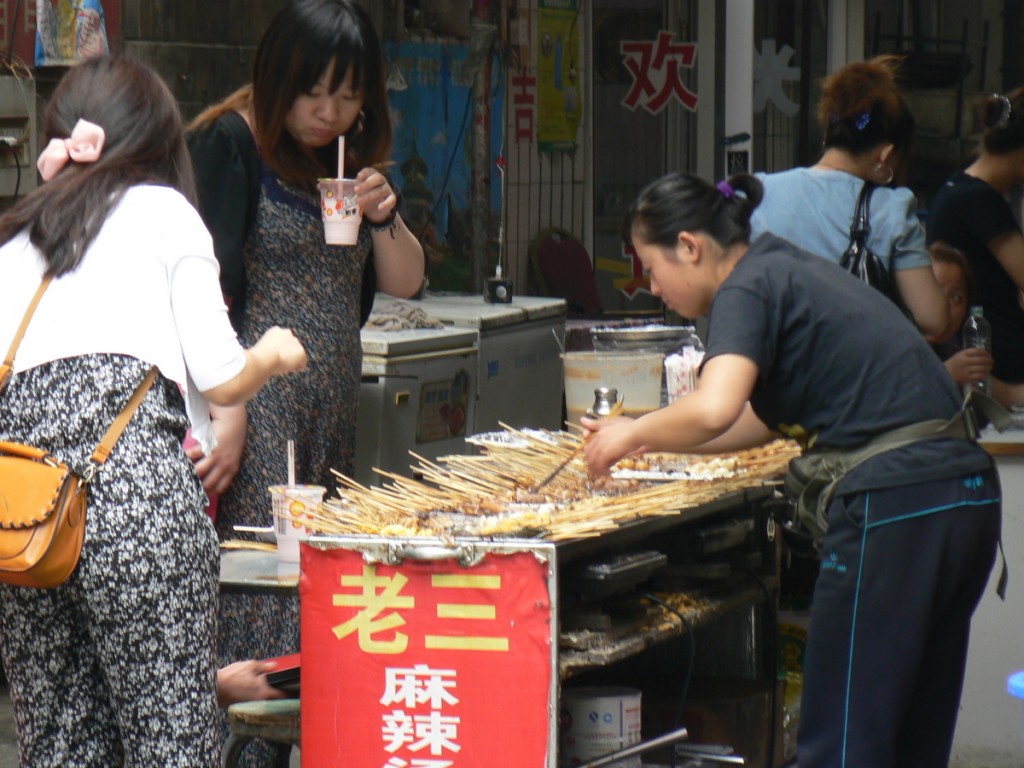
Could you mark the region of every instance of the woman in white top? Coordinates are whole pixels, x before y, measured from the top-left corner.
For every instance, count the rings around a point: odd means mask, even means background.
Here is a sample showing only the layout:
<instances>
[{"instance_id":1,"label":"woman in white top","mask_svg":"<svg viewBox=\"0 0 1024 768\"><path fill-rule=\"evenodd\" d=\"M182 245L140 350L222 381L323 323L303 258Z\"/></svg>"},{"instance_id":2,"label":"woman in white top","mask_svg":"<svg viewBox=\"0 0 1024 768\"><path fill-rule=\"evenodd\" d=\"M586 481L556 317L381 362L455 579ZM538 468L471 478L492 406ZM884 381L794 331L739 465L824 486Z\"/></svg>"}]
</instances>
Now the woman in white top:
<instances>
[{"instance_id":1,"label":"woman in white top","mask_svg":"<svg viewBox=\"0 0 1024 768\"><path fill-rule=\"evenodd\" d=\"M205 510L206 494L180 443L190 422L197 440L213 448L207 401L224 405L244 402L273 376L303 369L307 360L302 346L290 331L274 327L248 351L241 347L230 325L220 291L211 239L192 205L193 181L176 101L158 76L145 66L124 58L98 57L70 69L54 91L44 124L49 144L38 162L45 183L0 218L0 344L7 346L44 274L55 277L30 323L16 357L13 378L0 397L0 439L34 444L79 469L151 365L161 372L90 488L85 540L79 566L66 583L47 591L0 585L0 649L16 712L20 764L28 766L218 766L215 684L215 642L219 567L217 539Z\"/></svg>"}]
</instances>

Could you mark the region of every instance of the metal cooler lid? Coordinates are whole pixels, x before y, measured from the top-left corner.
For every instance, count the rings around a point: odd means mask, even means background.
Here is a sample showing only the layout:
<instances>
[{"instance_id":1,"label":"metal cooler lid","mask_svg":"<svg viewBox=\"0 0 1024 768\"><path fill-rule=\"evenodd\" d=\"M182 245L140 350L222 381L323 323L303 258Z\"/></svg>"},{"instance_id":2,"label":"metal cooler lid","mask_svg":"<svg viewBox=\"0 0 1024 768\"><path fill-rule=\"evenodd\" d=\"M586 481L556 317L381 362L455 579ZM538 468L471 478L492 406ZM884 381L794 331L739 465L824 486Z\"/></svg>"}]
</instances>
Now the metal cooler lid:
<instances>
[{"instance_id":1,"label":"metal cooler lid","mask_svg":"<svg viewBox=\"0 0 1024 768\"><path fill-rule=\"evenodd\" d=\"M447 324L484 330L506 326L544 318L565 316L566 311L566 303L563 299L542 297L514 296L511 303L487 303L479 295L432 295L425 297L418 302L426 313L441 320Z\"/></svg>"},{"instance_id":2,"label":"metal cooler lid","mask_svg":"<svg viewBox=\"0 0 1024 768\"><path fill-rule=\"evenodd\" d=\"M552 317L564 317L567 313L567 304L566 299L550 297L526 296L520 296L513 299L513 305L519 307L525 311L528 320L534 320Z\"/></svg>"},{"instance_id":3,"label":"metal cooler lid","mask_svg":"<svg viewBox=\"0 0 1024 768\"><path fill-rule=\"evenodd\" d=\"M466 348L475 346L478 337L474 330L447 327L442 329L415 329L391 331L383 331L362 329L361 334L361 344L364 356L374 356L389 357Z\"/></svg>"}]
</instances>

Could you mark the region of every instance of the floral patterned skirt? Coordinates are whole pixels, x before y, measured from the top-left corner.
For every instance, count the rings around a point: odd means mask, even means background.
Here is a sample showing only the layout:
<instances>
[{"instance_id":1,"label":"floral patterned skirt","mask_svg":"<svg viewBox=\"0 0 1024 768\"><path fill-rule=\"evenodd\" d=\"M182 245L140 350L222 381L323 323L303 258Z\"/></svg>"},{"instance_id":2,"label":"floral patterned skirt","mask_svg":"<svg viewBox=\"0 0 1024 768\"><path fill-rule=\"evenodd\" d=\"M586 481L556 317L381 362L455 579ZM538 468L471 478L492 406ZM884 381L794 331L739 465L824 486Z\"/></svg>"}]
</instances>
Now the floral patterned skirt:
<instances>
[{"instance_id":1,"label":"floral patterned skirt","mask_svg":"<svg viewBox=\"0 0 1024 768\"><path fill-rule=\"evenodd\" d=\"M180 448L186 426L184 404L177 385L159 376L90 487L85 540L80 564L67 583L47 591L0 585L0 649L13 700L22 766L109 766L116 765L212 767L219 765L220 740L215 693L219 557L216 535L204 509L207 500L192 464ZM149 369L143 361L116 355L91 355L51 362L17 374L0 397L0 438L44 448L76 469L84 466L99 440Z\"/></svg>"}]
</instances>

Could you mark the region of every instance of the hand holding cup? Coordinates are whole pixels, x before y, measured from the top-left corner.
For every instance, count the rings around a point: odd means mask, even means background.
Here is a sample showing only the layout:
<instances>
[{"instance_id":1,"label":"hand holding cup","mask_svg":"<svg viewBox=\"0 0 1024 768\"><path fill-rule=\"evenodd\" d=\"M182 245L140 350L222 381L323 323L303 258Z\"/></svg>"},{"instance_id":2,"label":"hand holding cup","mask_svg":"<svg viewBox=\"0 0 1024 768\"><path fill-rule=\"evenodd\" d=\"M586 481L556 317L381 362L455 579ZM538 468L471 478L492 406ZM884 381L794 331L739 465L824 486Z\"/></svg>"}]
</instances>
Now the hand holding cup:
<instances>
[{"instance_id":1,"label":"hand holding cup","mask_svg":"<svg viewBox=\"0 0 1024 768\"><path fill-rule=\"evenodd\" d=\"M397 196L384 175L373 168L363 168L356 177L357 184L355 189L367 220L378 225L386 223L392 215L393 210L397 204Z\"/></svg>"}]
</instances>

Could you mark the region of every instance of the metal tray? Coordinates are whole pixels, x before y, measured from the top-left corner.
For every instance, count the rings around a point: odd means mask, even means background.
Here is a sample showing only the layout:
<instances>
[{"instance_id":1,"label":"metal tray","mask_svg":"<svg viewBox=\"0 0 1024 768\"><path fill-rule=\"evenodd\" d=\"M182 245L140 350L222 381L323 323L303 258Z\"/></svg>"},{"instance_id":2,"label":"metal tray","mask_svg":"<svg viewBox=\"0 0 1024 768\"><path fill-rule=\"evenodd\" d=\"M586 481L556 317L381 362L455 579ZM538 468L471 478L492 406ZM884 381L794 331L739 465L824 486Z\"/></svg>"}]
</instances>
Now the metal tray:
<instances>
[{"instance_id":1,"label":"metal tray","mask_svg":"<svg viewBox=\"0 0 1024 768\"><path fill-rule=\"evenodd\" d=\"M695 330L693 326L648 325L632 327L600 327L590 329L595 351L630 350L653 350L670 352L691 341Z\"/></svg>"}]
</instances>

